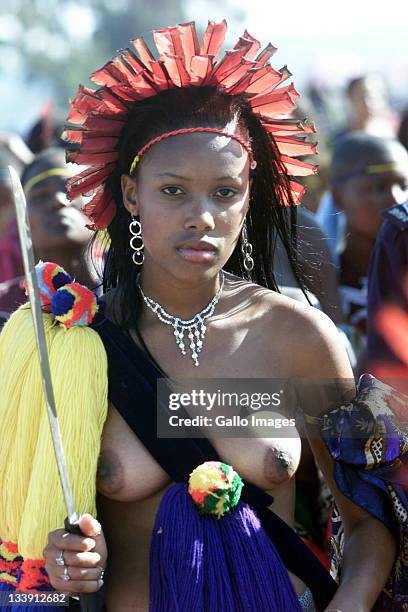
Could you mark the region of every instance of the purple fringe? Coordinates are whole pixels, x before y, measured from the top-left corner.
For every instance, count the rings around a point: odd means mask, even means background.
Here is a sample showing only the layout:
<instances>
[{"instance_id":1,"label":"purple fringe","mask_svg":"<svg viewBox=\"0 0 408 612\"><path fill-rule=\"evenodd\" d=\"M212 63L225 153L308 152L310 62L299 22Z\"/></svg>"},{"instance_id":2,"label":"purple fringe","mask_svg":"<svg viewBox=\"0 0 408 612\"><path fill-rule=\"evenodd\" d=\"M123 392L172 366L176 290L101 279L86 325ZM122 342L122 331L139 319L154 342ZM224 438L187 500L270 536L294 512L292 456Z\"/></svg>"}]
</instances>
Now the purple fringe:
<instances>
[{"instance_id":1,"label":"purple fringe","mask_svg":"<svg viewBox=\"0 0 408 612\"><path fill-rule=\"evenodd\" d=\"M7 605L0 603L0 612L62 612L69 609L66 607L56 606L50 605L46 606L40 605L35 606L26 604L24 605L15 604L11 605ZM15 592L15 587L4 582L0 582L0 593L9 592Z\"/></svg>"},{"instance_id":2,"label":"purple fringe","mask_svg":"<svg viewBox=\"0 0 408 612\"><path fill-rule=\"evenodd\" d=\"M152 537L150 553L150 612L260 612L294 612L302 610L287 571L270 539L264 531L257 516L247 503L240 502L236 508L219 519L214 516L199 514L184 484L175 484L165 493L156 516Z\"/></svg>"}]
</instances>

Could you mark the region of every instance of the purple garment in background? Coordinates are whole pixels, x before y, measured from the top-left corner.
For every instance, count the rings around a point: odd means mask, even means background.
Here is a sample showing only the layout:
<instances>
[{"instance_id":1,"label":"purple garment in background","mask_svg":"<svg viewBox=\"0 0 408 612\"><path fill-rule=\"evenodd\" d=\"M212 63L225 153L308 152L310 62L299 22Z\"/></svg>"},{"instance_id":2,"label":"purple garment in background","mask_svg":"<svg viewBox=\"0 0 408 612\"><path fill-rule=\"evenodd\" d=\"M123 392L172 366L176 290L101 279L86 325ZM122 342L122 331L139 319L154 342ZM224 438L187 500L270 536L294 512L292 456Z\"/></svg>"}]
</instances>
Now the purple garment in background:
<instances>
[{"instance_id":1,"label":"purple garment in background","mask_svg":"<svg viewBox=\"0 0 408 612\"><path fill-rule=\"evenodd\" d=\"M391 576L373 610L382 611L405 612L408 608L408 440L407 414L408 397L369 375L363 375L360 381L357 395L351 402L331 410L320 419L320 428L329 451L334 460L334 474L337 485L344 495L387 526L395 536L398 542L396 559ZM340 578L343 547L343 531L340 516L335 507L333 518L331 573L336 579Z\"/></svg>"},{"instance_id":2,"label":"purple garment in background","mask_svg":"<svg viewBox=\"0 0 408 612\"><path fill-rule=\"evenodd\" d=\"M8 235L0 240L0 321L7 319L9 315L27 300L24 290L21 287L21 281L24 280L24 274L21 254L18 237L16 222L14 220L10 226Z\"/></svg>"}]
</instances>

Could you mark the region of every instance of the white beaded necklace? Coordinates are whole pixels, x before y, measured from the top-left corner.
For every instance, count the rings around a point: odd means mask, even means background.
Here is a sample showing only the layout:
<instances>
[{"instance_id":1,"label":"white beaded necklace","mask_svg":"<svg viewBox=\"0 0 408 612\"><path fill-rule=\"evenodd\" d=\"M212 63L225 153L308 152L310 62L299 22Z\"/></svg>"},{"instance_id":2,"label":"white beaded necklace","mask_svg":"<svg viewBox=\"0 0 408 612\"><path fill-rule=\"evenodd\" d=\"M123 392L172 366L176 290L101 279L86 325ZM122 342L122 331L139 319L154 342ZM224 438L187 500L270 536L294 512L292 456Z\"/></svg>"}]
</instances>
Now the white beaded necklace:
<instances>
[{"instance_id":1,"label":"white beaded necklace","mask_svg":"<svg viewBox=\"0 0 408 612\"><path fill-rule=\"evenodd\" d=\"M204 323L214 312L215 307L220 299L224 284L224 274L221 269L220 276L221 280L219 289L207 306L192 318L187 320L176 317L166 312L160 304L145 295L140 285L139 280L137 284L143 299L147 307L164 323L173 327L173 332L178 346L183 356L187 354L184 341L184 333L188 335L190 351L195 366L199 366L198 355L202 349L205 335L207 327Z\"/></svg>"}]
</instances>

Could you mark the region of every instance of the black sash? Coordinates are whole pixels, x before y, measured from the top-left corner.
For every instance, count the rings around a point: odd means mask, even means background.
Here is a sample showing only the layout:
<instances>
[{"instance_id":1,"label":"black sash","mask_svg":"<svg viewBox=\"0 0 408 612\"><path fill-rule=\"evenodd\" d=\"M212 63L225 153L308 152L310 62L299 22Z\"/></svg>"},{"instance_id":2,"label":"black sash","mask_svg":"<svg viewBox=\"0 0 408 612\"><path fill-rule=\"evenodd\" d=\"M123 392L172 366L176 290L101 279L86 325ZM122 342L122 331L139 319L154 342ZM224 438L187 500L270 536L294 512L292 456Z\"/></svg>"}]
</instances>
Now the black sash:
<instances>
[{"instance_id":1,"label":"black sash","mask_svg":"<svg viewBox=\"0 0 408 612\"><path fill-rule=\"evenodd\" d=\"M128 425L159 464L175 482L188 482L189 475L193 469L205 461L220 461L219 456L210 442L203 438L157 439L157 379L161 377L161 373L148 357L124 331L110 321L105 319L93 326L103 341L108 357L109 398ZM264 529L273 543L287 569L301 579L311 589L317 609L325 609L336 591L337 585L326 569L295 532L284 521L268 508L273 501L272 497L250 482L246 481L242 494L242 499L253 507L261 521ZM163 406L163 410L168 410L167 406Z\"/></svg>"}]
</instances>

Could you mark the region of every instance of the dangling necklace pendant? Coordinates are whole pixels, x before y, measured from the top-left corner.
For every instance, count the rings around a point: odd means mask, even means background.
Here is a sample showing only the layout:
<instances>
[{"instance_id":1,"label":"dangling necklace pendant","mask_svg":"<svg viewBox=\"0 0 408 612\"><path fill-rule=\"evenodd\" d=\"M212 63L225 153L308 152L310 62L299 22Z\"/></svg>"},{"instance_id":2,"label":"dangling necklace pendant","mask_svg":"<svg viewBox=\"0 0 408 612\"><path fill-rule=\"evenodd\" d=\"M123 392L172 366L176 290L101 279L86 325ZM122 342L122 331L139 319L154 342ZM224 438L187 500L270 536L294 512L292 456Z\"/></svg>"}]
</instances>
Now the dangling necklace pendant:
<instances>
[{"instance_id":1,"label":"dangling necklace pendant","mask_svg":"<svg viewBox=\"0 0 408 612\"><path fill-rule=\"evenodd\" d=\"M162 322L173 327L173 333L175 337L176 343L180 350L182 355L187 355L186 344L190 350L190 354L195 366L199 366L198 356L202 350L207 327L204 322L213 315L216 306L220 298L224 284L224 274L221 269L220 276L221 280L219 289L207 306L192 318L187 320L176 317L166 312L164 308L157 302L145 295L138 280L138 286L145 304L158 318Z\"/></svg>"}]
</instances>

